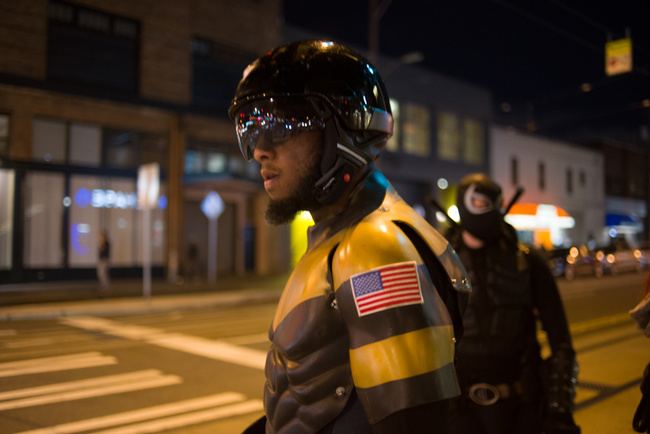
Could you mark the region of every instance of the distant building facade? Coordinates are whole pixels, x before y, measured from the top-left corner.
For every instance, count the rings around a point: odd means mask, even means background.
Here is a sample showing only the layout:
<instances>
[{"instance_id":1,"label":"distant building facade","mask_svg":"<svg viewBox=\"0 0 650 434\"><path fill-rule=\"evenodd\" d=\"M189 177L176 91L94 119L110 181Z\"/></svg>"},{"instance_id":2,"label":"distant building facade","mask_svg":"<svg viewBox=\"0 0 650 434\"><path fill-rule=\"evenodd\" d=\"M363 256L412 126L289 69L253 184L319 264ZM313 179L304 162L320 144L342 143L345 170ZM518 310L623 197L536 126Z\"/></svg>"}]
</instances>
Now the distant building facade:
<instances>
[{"instance_id":1,"label":"distant building facade","mask_svg":"<svg viewBox=\"0 0 650 434\"><path fill-rule=\"evenodd\" d=\"M593 243L603 244L607 241L605 227L605 165L602 153L568 143L519 132L511 128L492 126L490 130L491 141L490 174L503 188L505 201L509 200L515 193L518 186L526 189L519 201L520 206L511 214L511 220L526 241L546 247Z\"/></svg>"},{"instance_id":2,"label":"distant building facade","mask_svg":"<svg viewBox=\"0 0 650 434\"><path fill-rule=\"evenodd\" d=\"M385 80L391 100L395 123L395 130L380 161L380 166L404 198L414 206L420 205L425 209L428 219L437 224L434 211L428 202L428 197L436 198L446 209L454 203L457 182L468 172L488 172L491 141L488 133L491 120L491 95L488 90L427 70L416 65L402 65L385 60L379 64L380 71L385 68Z\"/></svg>"}]
</instances>

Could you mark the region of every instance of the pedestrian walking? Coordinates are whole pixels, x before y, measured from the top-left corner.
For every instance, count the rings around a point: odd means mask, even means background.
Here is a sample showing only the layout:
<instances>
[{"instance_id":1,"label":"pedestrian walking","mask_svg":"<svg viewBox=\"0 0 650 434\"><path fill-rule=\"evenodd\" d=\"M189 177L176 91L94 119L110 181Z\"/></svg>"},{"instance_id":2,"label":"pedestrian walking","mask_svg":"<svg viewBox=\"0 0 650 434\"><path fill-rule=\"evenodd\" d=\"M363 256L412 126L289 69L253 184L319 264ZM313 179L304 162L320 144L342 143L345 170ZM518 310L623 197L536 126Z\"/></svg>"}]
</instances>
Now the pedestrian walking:
<instances>
[{"instance_id":1,"label":"pedestrian walking","mask_svg":"<svg viewBox=\"0 0 650 434\"><path fill-rule=\"evenodd\" d=\"M100 296L106 296L110 291L110 264L111 244L107 230L102 230L99 241L97 267L97 274L99 285Z\"/></svg>"}]
</instances>

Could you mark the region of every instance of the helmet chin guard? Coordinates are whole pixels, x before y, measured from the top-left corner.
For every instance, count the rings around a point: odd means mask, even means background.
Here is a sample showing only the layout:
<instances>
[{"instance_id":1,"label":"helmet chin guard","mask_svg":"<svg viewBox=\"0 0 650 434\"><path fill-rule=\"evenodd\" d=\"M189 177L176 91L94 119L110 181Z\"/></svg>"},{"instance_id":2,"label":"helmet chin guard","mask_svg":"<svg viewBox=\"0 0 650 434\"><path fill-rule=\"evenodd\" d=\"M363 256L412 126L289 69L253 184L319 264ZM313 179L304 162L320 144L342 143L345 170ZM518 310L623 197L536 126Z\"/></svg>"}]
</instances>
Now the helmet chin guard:
<instances>
[{"instance_id":1,"label":"helmet chin guard","mask_svg":"<svg viewBox=\"0 0 650 434\"><path fill-rule=\"evenodd\" d=\"M314 186L314 196L321 205L327 205L337 201L347 186L354 185L368 173L373 158L369 156L359 147L355 143L355 138L342 129L336 115L330 115L326 121L323 137L323 156L321 162L321 177Z\"/></svg>"}]
</instances>

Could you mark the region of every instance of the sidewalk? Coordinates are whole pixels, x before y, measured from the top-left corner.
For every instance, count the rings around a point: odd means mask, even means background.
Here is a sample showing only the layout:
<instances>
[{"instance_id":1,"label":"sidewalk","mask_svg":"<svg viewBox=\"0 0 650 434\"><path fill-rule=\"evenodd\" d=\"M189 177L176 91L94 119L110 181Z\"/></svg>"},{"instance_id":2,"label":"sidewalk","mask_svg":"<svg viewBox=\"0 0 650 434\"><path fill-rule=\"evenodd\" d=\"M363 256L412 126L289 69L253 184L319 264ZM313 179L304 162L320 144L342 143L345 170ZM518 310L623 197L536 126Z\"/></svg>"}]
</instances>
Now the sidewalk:
<instances>
[{"instance_id":1,"label":"sidewalk","mask_svg":"<svg viewBox=\"0 0 650 434\"><path fill-rule=\"evenodd\" d=\"M51 319L63 316L86 315L100 316L138 314L207 307L269 302L277 300L287 278L286 275L263 277L250 275L243 277L222 277L213 285L203 282L175 284L162 280L153 280L152 285L152 296L148 299L142 296L142 280L113 280L110 293L100 298L96 281L48 282L37 282L22 284L0 285L0 321L35 319Z\"/></svg>"}]
</instances>

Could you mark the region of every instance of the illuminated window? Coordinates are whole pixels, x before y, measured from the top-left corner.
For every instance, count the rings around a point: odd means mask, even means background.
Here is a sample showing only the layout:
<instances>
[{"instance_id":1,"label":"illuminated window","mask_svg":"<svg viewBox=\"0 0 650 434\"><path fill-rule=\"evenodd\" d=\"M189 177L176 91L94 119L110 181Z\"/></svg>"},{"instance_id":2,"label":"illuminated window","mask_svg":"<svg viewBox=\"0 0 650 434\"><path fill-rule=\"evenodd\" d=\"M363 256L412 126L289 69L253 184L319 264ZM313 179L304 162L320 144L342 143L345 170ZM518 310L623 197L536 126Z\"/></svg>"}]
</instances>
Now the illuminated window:
<instances>
[{"instance_id":1,"label":"illuminated window","mask_svg":"<svg viewBox=\"0 0 650 434\"><path fill-rule=\"evenodd\" d=\"M113 178L104 183L104 184L109 191L114 191L118 197L126 197L129 199L120 201L113 206L100 209L102 218L102 227L98 229L107 229L111 240L111 263L117 266L132 266L141 263L136 257L136 253L141 245L142 234L137 231L141 222L136 208L130 206L134 203L132 199L136 194L136 183L131 179L125 179ZM155 208L152 213L152 217L157 212L159 208ZM152 253L158 248L152 244ZM154 219L152 218L152 228Z\"/></svg>"},{"instance_id":2,"label":"illuminated window","mask_svg":"<svg viewBox=\"0 0 650 434\"><path fill-rule=\"evenodd\" d=\"M105 192L100 177L84 176L72 176L70 182L70 188L72 200L69 217L68 259L70 265L74 267L85 266L90 267L96 265L99 234L102 229L110 229L106 227L100 227L100 206L104 206L96 192ZM114 235L111 230L108 235L112 245ZM107 195L101 195L103 199ZM111 250L115 250L113 244Z\"/></svg>"},{"instance_id":3,"label":"illuminated window","mask_svg":"<svg viewBox=\"0 0 650 434\"><path fill-rule=\"evenodd\" d=\"M130 267L142 264L141 233L141 221L137 207L136 183L134 179L124 178L109 178L81 175L73 175L70 179L70 188L72 200L69 217L68 260L70 267L90 267L96 265L99 235L103 230L107 230L111 246L111 265ZM166 204L165 187L164 182L161 187L158 205L152 212L152 236L151 241L153 264L162 264L164 260L164 244L165 212Z\"/></svg>"},{"instance_id":4,"label":"illuminated window","mask_svg":"<svg viewBox=\"0 0 650 434\"><path fill-rule=\"evenodd\" d=\"M386 148L389 151L396 152L399 148L399 138L400 134L399 121L399 112L400 108L399 103L397 100L390 98L390 105L394 123L393 124L393 134L391 138L387 141Z\"/></svg>"},{"instance_id":5,"label":"illuminated window","mask_svg":"<svg viewBox=\"0 0 650 434\"><path fill-rule=\"evenodd\" d=\"M101 128L96 125L70 124L69 147L69 163L82 165L97 166L101 165Z\"/></svg>"},{"instance_id":6,"label":"illuminated window","mask_svg":"<svg viewBox=\"0 0 650 434\"><path fill-rule=\"evenodd\" d=\"M0 156L7 155L9 150L9 116L0 114Z\"/></svg>"},{"instance_id":7,"label":"illuminated window","mask_svg":"<svg viewBox=\"0 0 650 434\"><path fill-rule=\"evenodd\" d=\"M167 139L161 135L125 130L107 129L106 127L103 131L103 139L104 165L111 167L126 168L134 168L146 163L156 162L160 164L162 170L166 170L168 162L168 146Z\"/></svg>"},{"instance_id":8,"label":"illuminated window","mask_svg":"<svg viewBox=\"0 0 650 434\"><path fill-rule=\"evenodd\" d=\"M202 173L203 169L203 156L201 152L194 150L186 150L185 154L184 165L184 174L198 174Z\"/></svg>"},{"instance_id":9,"label":"illuminated window","mask_svg":"<svg viewBox=\"0 0 650 434\"><path fill-rule=\"evenodd\" d=\"M144 164L153 162L157 162L163 170L166 170L168 166L168 143L166 137L163 135L144 133L138 133L138 144L140 149L139 164Z\"/></svg>"},{"instance_id":10,"label":"illuminated window","mask_svg":"<svg viewBox=\"0 0 650 434\"><path fill-rule=\"evenodd\" d=\"M206 159L206 171L210 173L223 173L226 169L226 163L227 163L225 155L220 153L208 153Z\"/></svg>"},{"instance_id":11,"label":"illuminated window","mask_svg":"<svg viewBox=\"0 0 650 434\"><path fill-rule=\"evenodd\" d=\"M445 112L439 112L437 115L437 127L438 157L444 160L458 161L460 157L460 129L459 120L457 116L451 113Z\"/></svg>"},{"instance_id":12,"label":"illuminated window","mask_svg":"<svg viewBox=\"0 0 650 434\"><path fill-rule=\"evenodd\" d=\"M138 138L136 132L122 130L104 129L103 133L104 155L104 162L106 166L121 168L133 168L137 167L139 162L138 155Z\"/></svg>"},{"instance_id":13,"label":"illuminated window","mask_svg":"<svg viewBox=\"0 0 650 434\"><path fill-rule=\"evenodd\" d=\"M519 173L518 160L516 157L512 157L511 160L511 183L513 186L517 186L519 182Z\"/></svg>"},{"instance_id":14,"label":"illuminated window","mask_svg":"<svg viewBox=\"0 0 650 434\"><path fill-rule=\"evenodd\" d=\"M430 132L429 128L430 120L429 112L427 108L423 106L414 104L404 104L402 108L402 142L403 150L408 153L421 156L428 156L430 153Z\"/></svg>"},{"instance_id":15,"label":"illuminated window","mask_svg":"<svg viewBox=\"0 0 650 434\"><path fill-rule=\"evenodd\" d=\"M65 122L53 120L35 119L32 123L32 136L33 141L32 148L32 158L38 160L50 163L63 163L65 160L67 135Z\"/></svg>"},{"instance_id":16,"label":"illuminated window","mask_svg":"<svg viewBox=\"0 0 650 434\"><path fill-rule=\"evenodd\" d=\"M484 135L483 125L479 121L471 119L465 119L463 122L463 160L468 163L479 165L483 163Z\"/></svg>"},{"instance_id":17,"label":"illuminated window","mask_svg":"<svg viewBox=\"0 0 650 434\"><path fill-rule=\"evenodd\" d=\"M25 203L24 210L24 263L27 268L59 268L63 266L62 230L63 216L64 175L58 173L30 172L26 174L23 186L23 195Z\"/></svg>"},{"instance_id":18,"label":"illuminated window","mask_svg":"<svg viewBox=\"0 0 650 434\"><path fill-rule=\"evenodd\" d=\"M12 269L13 224L14 196L14 190L15 172L12 170L6 170L0 169L0 270Z\"/></svg>"}]
</instances>

